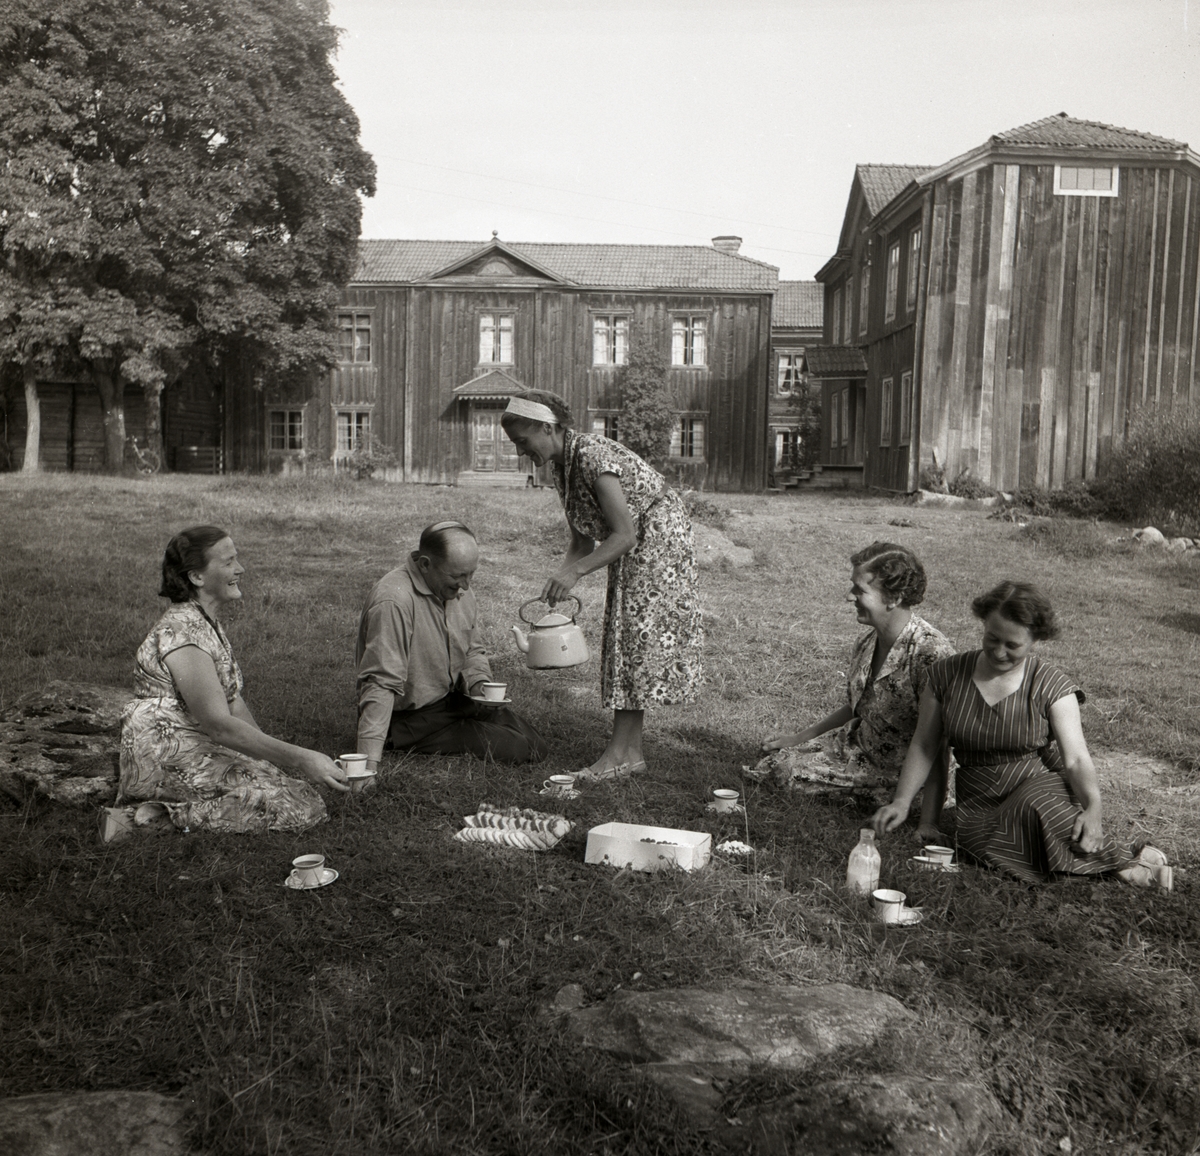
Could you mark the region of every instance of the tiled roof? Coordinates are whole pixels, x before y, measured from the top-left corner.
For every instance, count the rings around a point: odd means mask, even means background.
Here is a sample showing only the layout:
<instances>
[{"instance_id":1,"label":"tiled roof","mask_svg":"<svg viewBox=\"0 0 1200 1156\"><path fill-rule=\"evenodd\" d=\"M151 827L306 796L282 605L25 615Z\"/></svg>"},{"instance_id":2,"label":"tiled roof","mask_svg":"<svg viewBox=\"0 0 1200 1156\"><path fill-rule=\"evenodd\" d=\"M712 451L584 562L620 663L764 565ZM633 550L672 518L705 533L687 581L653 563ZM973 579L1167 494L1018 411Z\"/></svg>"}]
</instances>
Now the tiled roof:
<instances>
[{"instance_id":1,"label":"tiled roof","mask_svg":"<svg viewBox=\"0 0 1200 1156\"><path fill-rule=\"evenodd\" d=\"M869 214L873 216L879 212L914 180L930 170L930 166L875 164L861 164L856 166L856 174L863 190Z\"/></svg>"},{"instance_id":2,"label":"tiled roof","mask_svg":"<svg viewBox=\"0 0 1200 1156\"><path fill-rule=\"evenodd\" d=\"M821 327L823 323L824 288L820 283L813 281L780 281L772 309L772 327L800 328L809 327Z\"/></svg>"},{"instance_id":3,"label":"tiled roof","mask_svg":"<svg viewBox=\"0 0 1200 1156\"><path fill-rule=\"evenodd\" d=\"M518 257L522 255L566 281L579 286L614 289L684 289L774 292L778 284L778 268L762 262L705 246L542 243L504 242L504 248ZM426 280L435 273L486 248L485 243L469 241L441 241L364 239L359 242L359 266L351 281L359 283L403 283Z\"/></svg>"},{"instance_id":4,"label":"tiled roof","mask_svg":"<svg viewBox=\"0 0 1200 1156\"><path fill-rule=\"evenodd\" d=\"M456 387L453 392L456 398L507 398L525 393L527 387L514 377L503 370L493 369Z\"/></svg>"},{"instance_id":5,"label":"tiled roof","mask_svg":"<svg viewBox=\"0 0 1200 1156\"><path fill-rule=\"evenodd\" d=\"M1073 118L1064 112L994 135L990 140L995 143L1066 148L1113 148L1152 151L1170 150L1175 151L1186 149L1186 144L1146 133L1101 123Z\"/></svg>"},{"instance_id":6,"label":"tiled roof","mask_svg":"<svg viewBox=\"0 0 1200 1156\"><path fill-rule=\"evenodd\" d=\"M816 346L805 349L803 368L812 378L855 378L864 377L867 372L867 362L862 349L857 346Z\"/></svg>"}]
</instances>

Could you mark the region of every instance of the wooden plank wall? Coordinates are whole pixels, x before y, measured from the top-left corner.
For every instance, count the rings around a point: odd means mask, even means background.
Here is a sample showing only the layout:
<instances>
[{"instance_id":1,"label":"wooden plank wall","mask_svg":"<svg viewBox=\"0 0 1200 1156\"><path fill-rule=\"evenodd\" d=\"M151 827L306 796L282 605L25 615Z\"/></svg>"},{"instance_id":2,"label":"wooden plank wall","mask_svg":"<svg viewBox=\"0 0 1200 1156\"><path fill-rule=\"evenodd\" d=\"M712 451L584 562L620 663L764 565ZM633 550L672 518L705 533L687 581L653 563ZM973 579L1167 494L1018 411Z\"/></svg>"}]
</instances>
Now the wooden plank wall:
<instances>
[{"instance_id":1,"label":"wooden plank wall","mask_svg":"<svg viewBox=\"0 0 1200 1156\"><path fill-rule=\"evenodd\" d=\"M950 479L965 469L997 488L1054 487L1095 476L1138 414L1148 408L1196 407L1200 402L1197 344L1200 331L1200 174L1188 166L1152 168L1121 166L1118 198L1054 196L1054 165L993 165L934 189L922 371L922 465L937 446Z\"/></svg>"},{"instance_id":2,"label":"wooden plank wall","mask_svg":"<svg viewBox=\"0 0 1200 1156\"><path fill-rule=\"evenodd\" d=\"M39 462L43 470L97 472L105 468L103 413L98 392L93 384L85 382L39 382L40 428ZM11 413L8 427L12 469L20 469L24 463L26 418L23 395ZM145 440L145 400L141 388L127 387L124 396L126 434Z\"/></svg>"},{"instance_id":3,"label":"wooden plank wall","mask_svg":"<svg viewBox=\"0 0 1200 1156\"><path fill-rule=\"evenodd\" d=\"M514 314L514 363L504 369L526 386L553 390L567 398L582 429L592 410L617 406L614 370L592 366L592 320L594 313L631 313L634 331L649 332L669 354L672 311L692 311L709 316L707 366L669 369L669 379L677 409L706 415L706 464L688 468L684 482L720 489L753 490L765 485L767 409L770 377L770 297L579 292L545 285L528 288L487 289L479 286L415 287L410 292L407 318L389 314L378 328L407 327L410 337L405 359L405 390L383 362L379 367L377 405L400 420L386 419L381 437L402 454L403 406L401 393L412 396L411 451L404 477L417 482L450 483L470 461L467 403L455 399L453 390L478 374L478 315L487 311Z\"/></svg>"}]
</instances>

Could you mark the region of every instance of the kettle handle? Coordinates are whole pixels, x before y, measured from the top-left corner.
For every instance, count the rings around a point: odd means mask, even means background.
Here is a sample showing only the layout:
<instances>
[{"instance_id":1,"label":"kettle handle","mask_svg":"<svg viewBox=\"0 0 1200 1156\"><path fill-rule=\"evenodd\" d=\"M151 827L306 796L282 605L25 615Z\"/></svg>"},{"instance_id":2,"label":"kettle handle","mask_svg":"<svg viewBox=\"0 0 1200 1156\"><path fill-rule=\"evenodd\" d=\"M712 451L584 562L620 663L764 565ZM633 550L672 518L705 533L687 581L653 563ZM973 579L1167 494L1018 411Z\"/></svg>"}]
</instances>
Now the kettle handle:
<instances>
[{"instance_id":1,"label":"kettle handle","mask_svg":"<svg viewBox=\"0 0 1200 1156\"><path fill-rule=\"evenodd\" d=\"M541 604L548 605L553 605L540 598L530 600L520 607L518 614L522 621L529 625L535 625L535 621L531 618L525 617L525 611L528 606ZM574 601L576 604L576 612L570 616L573 623L577 615L581 612L582 604L579 598L573 595L569 595L564 601Z\"/></svg>"}]
</instances>

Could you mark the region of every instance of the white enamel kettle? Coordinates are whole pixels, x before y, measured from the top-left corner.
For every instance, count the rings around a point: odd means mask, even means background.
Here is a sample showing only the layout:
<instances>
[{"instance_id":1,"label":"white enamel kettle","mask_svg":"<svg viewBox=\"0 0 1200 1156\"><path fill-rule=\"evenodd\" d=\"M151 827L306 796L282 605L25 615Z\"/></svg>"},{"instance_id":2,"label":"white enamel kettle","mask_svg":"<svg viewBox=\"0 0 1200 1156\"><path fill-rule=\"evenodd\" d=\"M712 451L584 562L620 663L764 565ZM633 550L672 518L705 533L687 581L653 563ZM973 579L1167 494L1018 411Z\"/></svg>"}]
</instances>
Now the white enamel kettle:
<instances>
[{"instance_id":1,"label":"white enamel kettle","mask_svg":"<svg viewBox=\"0 0 1200 1156\"><path fill-rule=\"evenodd\" d=\"M533 599L520 607L519 616L530 628L528 634L518 626L513 626L512 631L517 647L526 657L526 665L532 669L545 669L571 667L587 662L590 656L584 633L575 622L575 615L570 616L554 611L535 621L525 616L527 607L537 605L543 600ZM576 615L581 609L580 600L572 596L567 600L576 602Z\"/></svg>"}]
</instances>

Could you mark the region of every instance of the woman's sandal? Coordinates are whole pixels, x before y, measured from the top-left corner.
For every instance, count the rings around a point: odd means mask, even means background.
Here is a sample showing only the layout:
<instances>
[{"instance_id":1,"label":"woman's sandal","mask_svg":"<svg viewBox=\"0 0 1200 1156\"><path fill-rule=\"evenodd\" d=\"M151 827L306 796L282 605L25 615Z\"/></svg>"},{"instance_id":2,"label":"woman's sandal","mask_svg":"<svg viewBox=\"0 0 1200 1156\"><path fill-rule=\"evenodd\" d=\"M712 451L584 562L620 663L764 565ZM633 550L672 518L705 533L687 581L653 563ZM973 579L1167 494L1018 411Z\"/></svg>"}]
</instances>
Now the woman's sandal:
<instances>
[{"instance_id":1,"label":"woman's sandal","mask_svg":"<svg viewBox=\"0 0 1200 1156\"><path fill-rule=\"evenodd\" d=\"M1173 868L1168 865L1166 856L1162 851L1147 844L1141 848L1133 861L1126 867L1117 872L1118 876L1127 883L1146 888L1155 886L1169 893L1173 890Z\"/></svg>"},{"instance_id":2,"label":"woman's sandal","mask_svg":"<svg viewBox=\"0 0 1200 1156\"><path fill-rule=\"evenodd\" d=\"M598 771L589 768L585 768L575 774L576 781L596 782L628 777L633 774L647 770L645 761L640 761L632 764L624 763Z\"/></svg>"}]
</instances>

